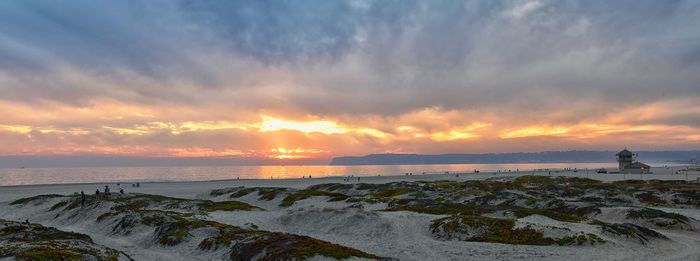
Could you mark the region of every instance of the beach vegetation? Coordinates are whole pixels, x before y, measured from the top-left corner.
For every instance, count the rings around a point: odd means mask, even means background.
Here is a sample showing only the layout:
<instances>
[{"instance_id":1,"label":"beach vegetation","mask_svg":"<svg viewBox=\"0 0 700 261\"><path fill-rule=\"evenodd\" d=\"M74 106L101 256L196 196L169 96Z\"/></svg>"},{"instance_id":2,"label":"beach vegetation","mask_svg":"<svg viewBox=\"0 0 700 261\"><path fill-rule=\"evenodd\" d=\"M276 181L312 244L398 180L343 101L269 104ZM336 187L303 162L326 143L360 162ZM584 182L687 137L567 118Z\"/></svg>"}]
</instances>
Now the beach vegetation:
<instances>
[{"instance_id":1,"label":"beach vegetation","mask_svg":"<svg viewBox=\"0 0 700 261\"><path fill-rule=\"evenodd\" d=\"M16 257L17 260L45 261L54 261L58 260L65 261L74 261L82 260L83 256L70 250L53 248L49 247L33 247L25 250L17 254Z\"/></svg>"},{"instance_id":2,"label":"beach vegetation","mask_svg":"<svg viewBox=\"0 0 700 261\"><path fill-rule=\"evenodd\" d=\"M236 201L220 201L216 202L210 201L202 201L199 205L201 211L211 212L216 211L250 211L256 209L261 209L261 208L251 205L247 203Z\"/></svg>"},{"instance_id":3,"label":"beach vegetation","mask_svg":"<svg viewBox=\"0 0 700 261\"><path fill-rule=\"evenodd\" d=\"M552 219L564 222L579 222L584 220L587 218L580 216L574 215L556 211L543 209L522 208L514 210L514 215L519 218L526 217L532 215L539 215L548 217Z\"/></svg>"},{"instance_id":4,"label":"beach vegetation","mask_svg":"<svg viewBox=\"0 0 700 261\"><path fill-rule=\"evenodd\" d=\"M583 232L579 234L572 236L568 236L555 240L556 244L561 246L570 245L581 245L586 244L593 245L602 243L606 243L606 241L598 236L594 234L588 233L584 234Z\"/></svg>"},{"instance_id":5,"label":"beach vegetation","mask_svg":"<svg viewBox=\"0 0 700 261\"><path fill-rule=\"evenodd\" d=\"M641 208L639 209L631 209L626 213L626 218L631 219L646 219L663 218L673 220L676 222L686 224L692 220L688 217L680 214L672 213L650 208Z\"/></svg>"},{"instance_id":6,"label":"beach vegetation","mask_svg":"<svg viewBox=\"0 0 700 261\"><path fill-rule=\"evenodd\" d=\"M337 259L344 259L354 257L370 259L380 259L380 257L347 247L340 245L304 236L295 235L276 232L268 232L253 236L256 240L246 241L240 241L233 245L230 254L231 260L252 260L255 256L260 260L304 260L316 256L322 256Z\"/></svg>"},{"instance_id":7,"label":"beach vegetation","mask_svg":"<svg viewBox=\"0 0 700 261\"><path fill-rule=\"evenodd\" d=\"M512 187L534 186L538 186L551 185L555 184L556 180L550 177L546 176L525 175L527 176L520 176L514 179L511 183Z\"/></svg>"},{"instance_id":8,"label":"beach vegetation","mask_svg":"<svg viewBox=\"0 0 700 261\"><path fill-rule=\"evenodd\" d=\"M447 202L443 200L420 200L402 199L400 200L396 200L390 201L387 211L410 211L420 213L440 215L451 214L482 214L485 210L479 208L471 204L470 205L457 203Z\"/></svg>"},{"instance_id":9,"label":"beach vegetation","mask_svg":"<svg viewBox=\"0 0 700 261\"><path fill-rule=\"evenodd\" d=\"M376 191L371 193L371 197L372 196L376 198L383 199L393 198L393 197L409 193L411 189L404 187L398 187L400 188L385 189Z\"/></svg>"},{"instance_id":10,"label":"beach vegetation","mask_svg":"<svg viewBox=\"0 0 700 261\"><path fill-rule=\"evenodd\" d=\"M637 240L642 244L646 244L648 242L653 239L663 239L668 240L668 238L662 234L653 230L633 224L629 223L616 223L612 224L604 224L601 226L603 234L608 234L620 236L624 236L625 238Z\"/></svg>"},{"instance_id":11,"label":"beach vegetation","mask_svg":"<svg viewBox=\"0 0 700 261\"><path fill-rule=\"evenodd\" d=\"M297 191L287 196L281 201L280 206L285 207L291 206L297 201L305 199L316 196L322 196L329 197L329 201L340 201L345 200L349 198L348 196L344 194L324 191L309 189Z\"/></svg>"},{"instance_id":12,"label":"beach vegetation","mask_svg":"<svg viewBox=\"0 0 700 261\"><path fill-rule=\"evenodd\" d=\"M602 226L604 225L607 225L608 223L603 221L597 220L599 219L595 219L593 220L588 224Z\"/></svg>"},{"instance_id":13,"label":"beach vegetation","mask_svg":"<svg viewBox=\"0 0 700 261\"><path fill-rule=\"evenodd\" d=\"M431 232L440 238L447 239L451 239L456 238L465 241L485 242L511 244L528 245L551 245L555 243L554 239L544 237L543 233L529 227L519 228L515 228L515 224L514 220L481 216L469 215L454 215L449 217L438 219L433 221L430 226Z\"/></svg>"},{"instance_id":14,"label":"beach vegetation","mask_svg":"<svg viewBox=\"0 0 700 261\"><path fill-rule=\"evenodd\" d=\"M18 199L14 201L11 202L10 205L15 205L26 204L33 201L38 200L44 200L61 197L67 197L63 195L53 194L43 194L45 195L40 195L24 198Z\"/></svg>"},{"instance_id":15,"label":"beach vegetation","mask_svg":"<svg viewBox=\"0 0 700 261\"><path fill-rule=\"evenodd\" d=\"M232 187L219 189L215 189L210 192L210 196L215 197L220 196L234 192L242 189L245 187L240 186L238 187Z\"/></svg>"},{"instance_id":16,"label":"beach vegetation","mask_svg":"<svg viewBox=\"0 0 700 261\"><path fill-rule=\"evenodd\" d=\"M327 191L348 190L354 188L354 184L331 183L327 183L329 184L321 184L310 186L308 189L322 190Z\"/></svg>"}]
</instances>

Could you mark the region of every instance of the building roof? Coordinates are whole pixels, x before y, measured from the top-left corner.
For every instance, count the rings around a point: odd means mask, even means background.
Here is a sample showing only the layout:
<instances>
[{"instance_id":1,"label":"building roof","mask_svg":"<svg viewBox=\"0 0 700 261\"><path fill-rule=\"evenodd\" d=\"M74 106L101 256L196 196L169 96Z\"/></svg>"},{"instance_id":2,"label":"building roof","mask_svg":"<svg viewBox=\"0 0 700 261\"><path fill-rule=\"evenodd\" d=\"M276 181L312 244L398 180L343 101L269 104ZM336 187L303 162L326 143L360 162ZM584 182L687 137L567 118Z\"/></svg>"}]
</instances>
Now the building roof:
<instances>
[{"instance_id":1,"label":"building roof","mask_svg":"<svg viewBox=\"0 0 700 261\"><path fill-rule=\"evenodd\" d=\"M631 164L628 166L624 168L629 169L640 169L644 168L645 169L649 169L650 167L649 165L639 162L635 162Z\"/></svg>"},{"instance_id":2,"label":"building roof","mask_svg":"<svg viewBox=\"0 0 700 261\"><path fill-rule=\"evenodd\" d=\"M621 151L616 154L616 156L633 156L634 154L628 150L626 149L625 149Z\"/></svg>"}]
</instances>

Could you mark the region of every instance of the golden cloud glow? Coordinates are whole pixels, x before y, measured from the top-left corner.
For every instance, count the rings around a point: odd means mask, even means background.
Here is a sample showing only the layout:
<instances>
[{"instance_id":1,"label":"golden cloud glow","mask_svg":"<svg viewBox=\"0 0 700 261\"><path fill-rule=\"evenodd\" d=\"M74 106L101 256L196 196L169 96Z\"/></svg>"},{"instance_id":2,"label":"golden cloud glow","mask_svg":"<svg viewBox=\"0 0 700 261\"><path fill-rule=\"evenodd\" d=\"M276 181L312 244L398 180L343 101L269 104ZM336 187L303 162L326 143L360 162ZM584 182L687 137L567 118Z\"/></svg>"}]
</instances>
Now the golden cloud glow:
<instances>
[{"instance_id":1,"label":"golden cloud glow","mask_svg":"<svg viewBox=\"0 0 700 261\"><path fill-rule=\"evenodd\" d=\"M403 125L404 126L400 126L396 128L398 130L396 131L409 132L413 131L417 128L411 126Z\"/></svg>"},{"instance_id":2,"label":"golden cloud glow","mask_svg":"<svg viewBox=\"0 0 700 261\"><path fill-rule=\"evenodd\" d=\"M448 141L468 139L474 139L480 137L480 134L475 133L475 131L491 126L491 124L485 123L481 123L477 122L465 127L460 127L454 128L444 131L429 132L421 130L413 126L403 125L396 128L400 133L408 134L411 138L429 138L435 141Z\"/></svg>"},{"instance_id":3,"label":"golden cloud glow","mask_svg":"<svg viewBox=\"0 0 700 261\"><path fill-rule=\"evenodd\" d=\"M165 122L161 121L154 122L150 122L132 127L120 127L104 126L102 127L120 135L145 135L157 131L167 130L172 134L178 135L186 132L209 131L214 130L237 129L246 130L250 128L250 124L233 123L224 121L207 121L201 122L187 121L180 123Z\"/></svg>"},{"instance_id":4,"label":"golden cloud glow","mask_svg":"<svg viewBox=\"0 0 700 261\"><path fill-rule=\"evenodd\" d=\"M217 121L199 122L187 121L179 125L172 133L178 133L190 131L211 130L234 129L248 130L249 126L248 124L233 123L225 121Z\"/></svg>"},{"instance_id":5,"label":"golden cloud glow","mask_svg":"<svg viewBox=\"0 0 700 261\"><path fill-rule=\"evenodd\" d=\"M431 134L430 135L431 138L437 141L447 141L463 139L470 139L478 137L478 135L466 132L456 131L452 130L454 131L444 132L439 132Z\"/></svg>"},{"instance_id":6,"label":"golden cloud glow","mask_svg":"<svg viewBox=\"0 0 700 261\"><path fill-rule=\"evenodd\" d=\"M356 133L369 135L378 138L387 138L390 136L389 135L381 131L375 129L367 128L362 128L358 129L353 129L352 131Z\"/></svg>"},{"instance_id":7,"label":"golden cloud glow","mask_svg":"<svg viewBox=\"0 0 700 261\"><path fill-rule=\"evenodd\" d=\"M552 137L532 145L533 149L570 149L580 145L593 149L605 149L642 144L648 148L682 148L693 149L700 144L700 128L689 125L676 125L659 122L627 121L617 113L574 123L547 123L547 119L531 124L515 119L500 118L471 112L445 111L438 108L421 109L396 116L362 115L323 116L311 115L304 117L290 116L280 112L231 114L217 110L194 113L195 109L182 109L135 106L120 107L119 103L104 103L80 108L61 104L46 104L35 107L0 102L0 110L7 113L0 120L0 155L21 154L85 154L90 153L151 156L204 157L217 157L234 156L279 159L316 159L339 155L356 155L387 152L422 153L471 152L463 148L487 151L523 150L530 137ZM675 111L657 104L631 110L638 114L634 119L651 119L662 118ZM682 113L699 113L698 109L694 107Z\"/></svg>"},{"instance_id":8,"label":"golden cloud glow","mask_svg":"<svg viewBox=\"0 0 700 261\"><path fill-rule=\"evenodd\" d=\"M88 134L89 131L82 129L77 128L61 129L54 128L48 127L35 127L20 125L0 125L0 131L4 131L9 132L21 134L29 134L35 131L44 134L48 134L52 133L57 134L66 134L75 135Z\"/></svg>"},{"instance_id":9,"label":"golden cloud glow","mask_svg":"<svg viewBox=\"0 0 700 261\"><path fill-rule=\"evenodd\" d=\"M516 138L530 137L537 136L554 136L561 135L565 134L569 132L570 128L564 127L558 127L538 126L529 127L523 128L507 131L501 134L500 137L505 139Z\"/></svg>"},{"instance_id":10,"label":"golden cloud glow","mask_svg":"<svg viewBox=\"0 0 700 261\"><path fill-rule=\"evenodd\" d=\"M0 130L4 131L17 133L22 134L27 134L31 132L32 130L33 129L29 126L17 125L0 125Z\"/></svg>"},{"instance_id":11,"label":"golden cloud glow","mask_svg":"<svg viewBox=\"0 0 700 261\"><path fill-rule=\"evenodd\" d=\"M444 132L438 132L429 134L429 137L437 141L448 141L464 139L473 139L479 137L479 135L470 132L476 128L460 128L462 129L457 129Z\"/></svg>"},{"instance_id":12,"label":"golden cloud glow","mask_svg":"<svg viewBox=\"0 0 700 261\"><path fill-rule=\"evenodd\" d=\"M377 129L369 128L353 128L344 126L335 122L326 120L316 121L297 121L280 119L269 116L262 116L262 122L258 124L254 124L251 126L257 126L258 130L262 132L268 132L284 130L290 130L299 131L306 134L316 133L327 134L347 134L349 133L364 134L380 138L385 138L389 135Z\"/></svg>"},{"instance_id":13,"label":"golden cloud glow","mask_svg":"<svg viewBox=\"0 0 700 261\"><path fill-rule=\"evenodd\" d=\"M263 132L267 132L283 130L294 130L306 133L340 134L343 134L349 132L347 130L336 123L331 121L310 121L306 122L300 121L295 121L279 119L268 116L262 116L263 121L260 123L259 130Z\"/></svg>"},{"instance_id":14,"label":"golden cloud glow","mask_svg":"<svg viewBox=\"0 0 700 261\"><path fill-rule=\"evenodd\" d=\"M121 128L115 127L103 126L103 128L111 131L120 135L143 135L148 134L149 130L148 128L138 128L134 129L130 128Z\"/></svg>"},{"instance_id":15,"label":"golden cloud glow","mask_svg":"<svg viewBox=\"0 0 700 261\"><path fill-rule=\"evenodd\" d=\"M185 148L176 148L168 149L168 153L160 156L188 157L216 157L239 156L247 156L251 153L244 152L239 150L231 149L215 150L210 148L202 147L189 147Z\"/></svg>"},{"instance_id":16,"label":"golden cloud glow","mask_svg":"<svg viewBox=\"0 0 700 261\"><path fill-rule=\"evenodd\" d=\"M322 150L306 149L301 148L289 149L281 147L270 149L270 154L268 154L268 157L278 159L293 159L308 158L314 154L318 154L323 152Z\"/></svg>"},{"instance_id":17,"label":"golden cloud glow","mask_svg":"<svg viewBox=\"0 0 700 261\"><path fill-rule=\"evenodd\" d=\"M582 140L589 139L600 139L605 137L625 134L629 137L633 137L633 133L670 133L666 136L672 137L671 133L675 133L682 139L692 137L692 133L698 131L692 128L680 126L652 125L639 125L603 123L601 124L576 124L568 126L530 126L504 132L498 136L503 139L518 138L541 136L565 137ZM685 134L690 132L690 136Z\"/></svg>"}]
</instances>

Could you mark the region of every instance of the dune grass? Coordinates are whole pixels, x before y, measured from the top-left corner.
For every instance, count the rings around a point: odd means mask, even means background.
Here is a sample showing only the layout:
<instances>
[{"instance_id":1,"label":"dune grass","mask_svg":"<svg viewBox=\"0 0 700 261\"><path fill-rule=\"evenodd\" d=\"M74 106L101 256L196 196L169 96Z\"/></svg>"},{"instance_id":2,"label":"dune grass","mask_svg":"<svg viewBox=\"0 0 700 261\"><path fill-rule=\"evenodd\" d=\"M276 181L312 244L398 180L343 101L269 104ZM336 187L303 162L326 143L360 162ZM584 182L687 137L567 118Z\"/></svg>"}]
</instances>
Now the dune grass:
<instances>
[{"instance_id":1,"label":"dune grass","mask_svg":"<svg viewBox=\"0 0 700 261\"><path fill-rule=\"evenodd\" d=\"M329 201L340 201L345 200L349 198L347 195L339 193L329 192L317 190L309 189L297 191L291 194L284 198L280 204L280 206L284 207L288 207L292 205L297 201L305 199L316 196L321 196L330 197Z\"/></svg>"}]
</instances>

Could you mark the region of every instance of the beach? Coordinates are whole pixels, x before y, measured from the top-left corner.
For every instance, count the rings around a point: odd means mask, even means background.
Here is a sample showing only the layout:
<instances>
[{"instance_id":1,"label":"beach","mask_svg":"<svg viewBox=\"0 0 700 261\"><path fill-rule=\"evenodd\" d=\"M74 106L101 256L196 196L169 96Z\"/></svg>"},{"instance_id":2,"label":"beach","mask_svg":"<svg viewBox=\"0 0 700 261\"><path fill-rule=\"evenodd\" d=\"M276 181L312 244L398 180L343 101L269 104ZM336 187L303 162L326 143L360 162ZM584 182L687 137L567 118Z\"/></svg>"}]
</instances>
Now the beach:
<instances>
[{"instance_id":1,"label":"beach","mask_svg":"<svg viewBox=\"0 0 700 261\"><path fill-rule=\"evenodd\" d=\"M604 181L611 181L631 179L648 180L652 179L669 180L686 180L685 172L674 174L683 167L676 166L672 168L656 167L652 169L654 174L613 174L609 173L601 174L595 173L594 169L587 170L583 169L573 170L556 169L546 170L534 170L486 172L475 173L467 171L453 171L446 174L435 174L435 172L429 174L415 173L411 175L383 175L359 176L362 183L384 183L406 181L464 180L527 175L546 175L589 178ZM122 181L127 190L136 192L188 198L196 198L214 189L239 186L256 187L279 187L302 188L317 184L330 183L342 183L345 176L332 176L334 177L306 178L251 179L232 179L201 181L147 182L138 181L142 186L132 191L130 180ZM45 194L69 194L82 192L93 193L97 189L103 189L105 184L116 186L117 182L102 183L68 184L28 185L14 186L0 186L0 201L8 201L23 197ZM688 180L695 180L700 177L700 171L689 171Z\"/></svg>"},{"instance_id":2,"label":"beach","mask_svg":"<svg viewBox=\"0 0 700 261\"><path fill-rule=\"evenodd\" d=\"M692 260L700 258L700 240L696 225L700 212L695 201L684 204L660 204L655 206L667 213L677 213L689 218L689 222L681 228L654 228L666 239L635 242L603 233L590 222L597 221L628 223L618 212L627 211L629 207L655 207L650 205L607 205L598 213L581 214L584 219L573 223L555 220L543 213L516 217L500 210L483 215L496 218L508 217L515 221L515 226L535 227L548 238L561 239L571 237L567 233L572 231L593 235L606 243L588 240L579 244L523 244L482 242L436 233L432 225L437 219L453 217L448 211L443 213L405 209L391 209L404 200L412 200L408 188L434 184L458 184L491 180L508 182L540 177L551 179L558 177L598 180L605 184L615 181L686 180L686 174L676 174L665 168L653 168L654 174L599 174L592 171L570 170L470 173L421 174L386 176L338 177L283 179L244 179L185 182L144 182L135 187L130 183L124 183L125 194L120 196L116 184L76 184L19 186L0 187L0 219L11 221L26 221L58 229L89 235L96 244L121 251L135 260L192 260L233 259L230 249L204 250L199 242L206 238L207 229L190 226L185 238L173 245L153 243L164 225L154 227L141 224L118 231L115 227L124 225L124 217L137 213L143 221L145 210L172 211L179 213L195 213L185 218L211 222L221 229L226 226L256 231L280 232L290 235L299 235L358 250L371 256L350 254L349 259L394 258L400 260L560 260L565 259L588 260ZM147 207L112 213L123 202L146 202ZM214 207L217 202L229 202L233 200L252 207L245 210ZM110 185L112 198L91 201L96 189L103 191L105 185ZM86 207L70 207L81 190L90 196ZM510 189L491 195L498 197L527 192ZM35 198L19 204L17 200L46 194L67 195L62 196ZM323 192L294 198L298 193L312 190ZM363 196L361 186L379 189ZM316 254L310 259L321 260L337 258ZM687 179L696 180L700 173L690 172ZM157 200L141 195L160 195ZM407 191L393 193L403 188ZM592 188L588 193L598 193ZM174 215L163 211L163 215ZM388 184L392 189L386 190Z\"/></svg>"}]
</instances>

